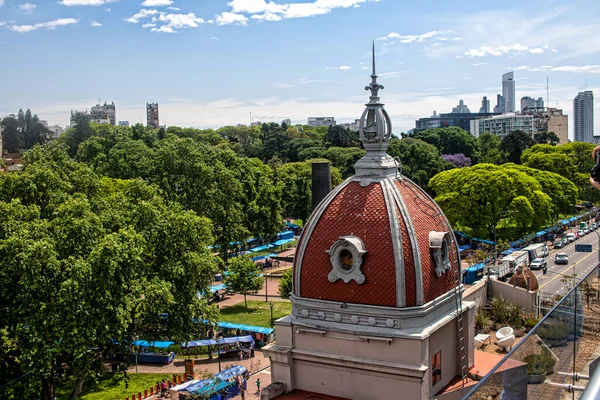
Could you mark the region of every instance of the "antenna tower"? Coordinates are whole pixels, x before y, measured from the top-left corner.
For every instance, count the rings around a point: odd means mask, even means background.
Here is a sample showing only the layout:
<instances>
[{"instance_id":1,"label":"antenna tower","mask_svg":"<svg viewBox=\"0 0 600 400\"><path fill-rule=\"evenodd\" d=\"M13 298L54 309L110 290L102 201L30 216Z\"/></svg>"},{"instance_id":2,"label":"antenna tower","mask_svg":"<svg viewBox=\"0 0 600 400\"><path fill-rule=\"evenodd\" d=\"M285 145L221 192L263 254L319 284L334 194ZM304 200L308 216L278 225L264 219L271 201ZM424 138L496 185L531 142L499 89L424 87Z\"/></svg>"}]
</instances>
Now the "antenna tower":
<instances>
[{"instance_id":1,"label":"antenna tower","mask_svg":"<svg viewBox=\"0 0 600 400\"><path fill-rule=\"evenodd\" d=\"M547 88L546 86L547 92L547 97L546 101L549 107L550 102L549 95L549 79L547 76Z\"/></svg>"}]
</instances>

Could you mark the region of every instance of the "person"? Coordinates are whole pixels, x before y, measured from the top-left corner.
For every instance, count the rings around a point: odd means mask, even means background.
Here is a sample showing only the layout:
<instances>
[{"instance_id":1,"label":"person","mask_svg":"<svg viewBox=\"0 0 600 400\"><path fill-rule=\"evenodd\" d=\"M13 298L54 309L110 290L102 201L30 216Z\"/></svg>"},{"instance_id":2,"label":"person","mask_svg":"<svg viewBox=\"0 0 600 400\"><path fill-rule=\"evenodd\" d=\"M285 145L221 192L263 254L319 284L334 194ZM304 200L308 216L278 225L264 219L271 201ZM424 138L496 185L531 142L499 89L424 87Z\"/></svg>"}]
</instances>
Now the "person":
<instances>
[{"instance_id":1,"label":"person","mask_svg":"<svg viewBox=\"0 0 600 400\"><path fill-rule=\"evenodd\" d=\"M254 348L251 348L250 353L250 357L253 358L254 358L255 354L254 352Z\"/></svg>"},{"instance_id":2,"label":"person","mask_svg":"<svg viewBox=\"0 0 600 400\"><path fill-rule=\"evenodd\" d=\"M258 377L256 381L257 388L257 392L260 396L260 380Z\"/></svg>"},{"instance_id":3,"label":"person","mask_svg":"<svg viewBox=\"0 0 600 400\"><path fill-rule=\"evenodd\" d=\"M161 396L166 396L168 394L167 391L167 384L165 379L163 379L161 385Z\"/></svg>"}]
</instances>

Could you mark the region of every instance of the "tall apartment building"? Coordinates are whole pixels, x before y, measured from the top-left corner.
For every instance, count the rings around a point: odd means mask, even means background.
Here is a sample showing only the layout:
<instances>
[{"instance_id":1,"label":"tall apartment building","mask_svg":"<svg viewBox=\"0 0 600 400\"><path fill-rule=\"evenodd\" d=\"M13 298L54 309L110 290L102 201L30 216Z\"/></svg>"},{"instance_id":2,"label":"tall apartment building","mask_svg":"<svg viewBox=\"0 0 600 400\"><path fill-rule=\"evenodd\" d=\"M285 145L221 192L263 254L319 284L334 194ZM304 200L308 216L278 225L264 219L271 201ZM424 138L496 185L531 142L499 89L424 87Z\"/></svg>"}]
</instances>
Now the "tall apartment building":
<instances>
[{"instance_id":1,"label":"tall apartment building","mask_svg":"<svg viewBox=\"0 0 600 400\"><path fill-rule=\"evenodd\" d=\"M328 126L332 126L336 125L336 122L334 117L309 117L307 123L308 125L313 127Z\"/></svg>"},{"instance_id":2,"label":"tall apartment building","mask_svg":"<svg viewBox=\"0 0 600 400\"><path fill-rule=\"evenodd\" d=\"M487 98L487 96L483 96L482 101L482 105L480 109L479 108L479 113L490 113L490 102Z\"/></svg>"},{"instance_id":3,"label":"tall apartment building","mask_svg":"<svg viewBox=\"0 0 600 400\"><path fill-rule=\"evenodd\" d=\"M509 72L502 75L502 95L504 99L505 103L505 112L509 113L510 112L515 112L516 110L515 89L514 72Z\"/></svg>"},{"instance_id":4,"label":"tall apartment building","mask_svg":"<svg viewBox=\"0 0 600 400\"><path fill-rule=\"evenodd\" d=\"M497 103L493 110L493 113L497 114L501 114L505 112L506 112L505 103L505 99L502 95L498 94L497 95Z\"/></svg>"},{"instance_id":5,"label":"tall apartment building","mask_svg":"<svg viewBox=\"0 0 600 400\"><path fill-rule=\"evenodd\" d=\"M529 96L526 96L521 98L521 113L525 113L529 111L543 111L544 107L544 101L542 97L535 99Z\"/></svg>"},{"instance_id":6,"label":"tall apartment building","mask_svg":"<svg viewBox=\"0 0 600 400\"><path fill-rule=\"evenodd\" d=\"M573 104L574 114L574 140L578 142L586 142L593 143L594 139L594 106L593 91L586 91L584 92L579 92L575 98Z\"/></svg>"},{"instance_id":7,"label":"tall apartment building","mask_svg":"<svg viewBox=\"0 0 600 400\"><path fill-rule=\"evenodd\" d=\"M90 121L93 122L104 124L116 125L116 108L114 102L112 102L109 105L106 101L103 105L98 104L92 107L90 113Z\"/></svg>"},{"instance_id":8,"label":"tall apartment building","mask_svg":"<svg viewBox=\"0 0 600 400\"><path fill-rule=\"evenodd\" d=\"M535 132L534 125L534 120L532 115L526 115L511 113L504 113L506 114L491 116L470 121L470 133L477 138L482 132L489 132L496 135L503 136L514 131L519 130L531 135Z\"/></svg>"},{"instance_id":9,"label":"tall apartment building","mask_svg":"<svg viewBox=\"0 0 600 400\"><path fill-rule=\"evenodd\" d=\"M159 128L159 116L158 103L147 103L146 108L147 106L147 126L150 126L157 129Z\"/></svg>"}]
</instances>

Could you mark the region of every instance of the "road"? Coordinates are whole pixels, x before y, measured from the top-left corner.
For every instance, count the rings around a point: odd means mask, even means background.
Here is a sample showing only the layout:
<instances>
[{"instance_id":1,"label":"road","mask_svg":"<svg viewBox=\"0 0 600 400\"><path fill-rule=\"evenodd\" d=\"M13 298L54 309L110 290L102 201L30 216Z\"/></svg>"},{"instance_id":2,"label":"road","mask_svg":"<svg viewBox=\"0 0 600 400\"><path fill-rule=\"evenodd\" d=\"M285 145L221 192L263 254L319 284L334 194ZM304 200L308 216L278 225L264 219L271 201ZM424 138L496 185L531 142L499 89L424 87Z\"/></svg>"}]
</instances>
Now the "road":
<instances>
[{"instance_id":1,"label":"road","mask_svg":"<svg viewBox=\"0 0 600 400\"><path fill-rule=\"evenodd\" d=\"M564 294L567 289L564 282L561 281L564 275L573 275L574 273L581 277L585 276L598 262L598 236L596 232L600 234L600 229L598 229L576 240L572 243L560 249L553 250L550 245L550 254L547 258L548 264L548 274L544 275L542 271L533 271L537 278L542 292L556 294ZM568 265L556 265L554 262L554 255L559 252L568 254L569 260ZM575 244L592 244L592 253L575 252Z\"/></svg>"}]
</instances>

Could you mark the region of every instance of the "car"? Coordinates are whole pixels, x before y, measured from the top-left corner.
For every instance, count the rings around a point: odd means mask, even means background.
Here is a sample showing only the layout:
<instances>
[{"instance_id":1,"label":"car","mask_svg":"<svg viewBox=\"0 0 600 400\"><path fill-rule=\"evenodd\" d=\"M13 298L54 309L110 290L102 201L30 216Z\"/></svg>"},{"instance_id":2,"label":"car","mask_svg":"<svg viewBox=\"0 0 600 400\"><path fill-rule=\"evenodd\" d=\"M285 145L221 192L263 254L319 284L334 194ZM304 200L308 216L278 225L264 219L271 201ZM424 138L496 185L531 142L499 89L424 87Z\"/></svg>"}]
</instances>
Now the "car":
<instances>
[{"instance_id":1,"label":"car","mask_svg":"<svg viewBox=\"0 0 600 400\"><path fill-rule=\"evenodd\" d=\"M590 228L586 228L584 231L586 235L590 233L591 231L591 229Z\"/></svg>"},{"instance_id":2,"label":"car","mask_svg":"<svg viewBox=\"0 0 600 400\"><path fill-rule=\"evenodd\" d=\"M530 264L529 268L532 270L538 270L547 268L547 263L545 259L541 258L535 258Z\"/></svg>"},{"instance_id":3,"label":"car","mask_svg":"<svg viewBox=\"0 0 600 400\"><path fill-rule=\"evenodd\" d=\"M555 264L568 264L568 255L565 253L557 253L555 256Z\"/></svg>"},{"instance_id":4,"label":"car","mask_svg":"<svg viewBox=\"0 0 600 400\"><path fill-rule=\"evenodd\" d=\"M585 235L586 234L585 230L579 230L578 232L578 236L581 237Z\"/></svg>"},{"instance_id":5,"label":"car","mask_svg":"<svg viewBox=\"0 0 600 400\"><path fill-rule=\"evenodd\" d=\"M597 225L595 222L591 224L591 228L592 230L596 230L597 229Z\"/></svg>"},{"instance_id":6,"label":"car","mask_svg":"<svg viewBox=\"0 0 600 400\"><path fill-rule=\"evenodd\" d=\"M553 248L558 249L562 248L563 247L568 244L568 239L566 238L559 238L554 241Z\"/></svg>"},{"instance_id":7,"label":"car","mask_svg":"<svg viewBox=\"0 0 600 400\"><path fill-rule=\"evenodd\" d=\"M568 243L570 243L574 242L577 238L577 236L573 233L569 233L564 237L567 239Z\"/></svg>"}]
</instances>

